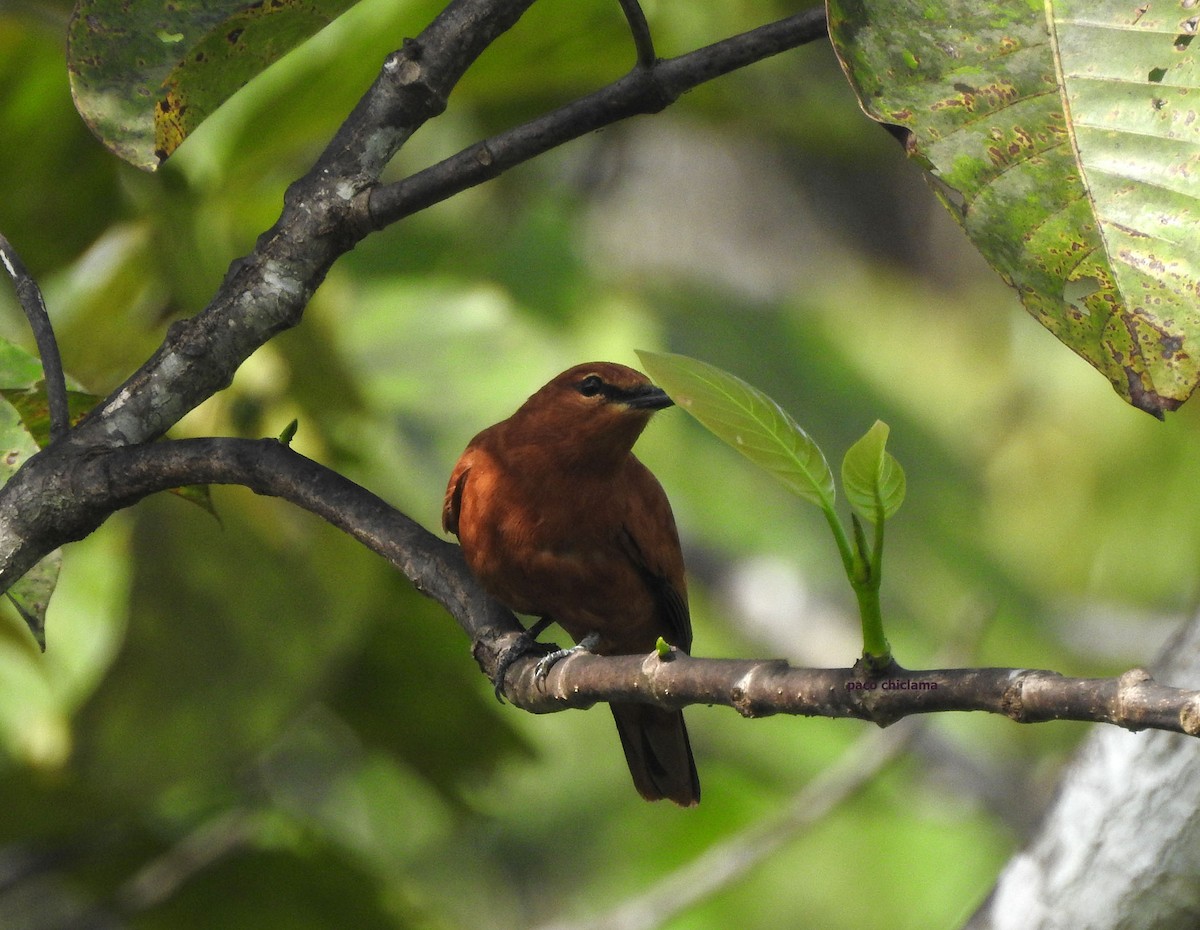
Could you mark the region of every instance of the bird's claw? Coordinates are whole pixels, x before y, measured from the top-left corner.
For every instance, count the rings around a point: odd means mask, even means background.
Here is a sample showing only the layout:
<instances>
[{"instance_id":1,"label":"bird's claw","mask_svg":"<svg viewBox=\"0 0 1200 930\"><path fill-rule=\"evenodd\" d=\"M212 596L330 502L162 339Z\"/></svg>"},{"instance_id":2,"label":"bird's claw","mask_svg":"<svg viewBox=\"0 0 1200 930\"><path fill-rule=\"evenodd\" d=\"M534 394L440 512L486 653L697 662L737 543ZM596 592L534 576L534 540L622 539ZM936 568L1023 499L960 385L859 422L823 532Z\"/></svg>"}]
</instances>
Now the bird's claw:
<instances>
[{"instance_id":1,"label":"bird's claw","mask_svg":"<svg viewBox=\"0 0 1200 930\"><path fill-rule=\"evenodd\" d=\"M569 648L558 649L542 657L538 662L535 668L535 681L539 689L544 688L544 683L552 667L561 660L573 654L581 652L592 653L599 642L599 633L592 632L588 634L577 644Z\"/></svg>"},{"instance_id":2,"label":"bird's claw","mask_svg":"<svg viewBox=\"0 0 1200 930\"><path fill-rule=\"evenodd\" d=\"M554 664L576 651L579 647L575 646L568 648L561 648L549 653L541 658L536 665L534 673L535 682L539 689L542 689L550 671Z\"/></svg>"},{"instance_id":3,"label":"bird's claw","mask_svg":"<svg viewBox=\"0 0 1200 930\"><path fill-rule=\"evenodd\" d=\"M500 655L497 660L494 681L494 693L500 704L505 702L504 688L505 676L509 667L518 659L534 650L551 648L538 642L537 637L546 626L540 622L529 629L522 631Z\"/></svg>"},{"instance_id":4,"label":"bird's claw","mask_svg":"<svg viewBox=\"0 0 1200 930\"><path fill-rule=\"evenodd\" d=\"M535 640L526 629L501 653L497 661L494 682L494 693L497 700L501 703L505 703L504 690L505 675L508 669L516 660L528 652L532 647Z\"/></svg>"},{"instance_id":5,"label":"bird's claw","mask_svg":"<svg viewBox=\"0 0 1200 930\"><path fill-rule=\"evenodd\" d=\"M537 637L550 622L544 619L523 632L513 640L511 645L502 652L497 660L494 682L494 692L497 700L504 704L504 688L505 676L509 667L518 659L532 651L550 649L551 647L537 641ZM583 637L577 645L564 649L553 649L539 660L535 668L535 681L539 689L543 688L546 679L552 667L563 658L578 652L593 652L600 640L599 633L593 632Z\"/></svg>"}]
</instances>

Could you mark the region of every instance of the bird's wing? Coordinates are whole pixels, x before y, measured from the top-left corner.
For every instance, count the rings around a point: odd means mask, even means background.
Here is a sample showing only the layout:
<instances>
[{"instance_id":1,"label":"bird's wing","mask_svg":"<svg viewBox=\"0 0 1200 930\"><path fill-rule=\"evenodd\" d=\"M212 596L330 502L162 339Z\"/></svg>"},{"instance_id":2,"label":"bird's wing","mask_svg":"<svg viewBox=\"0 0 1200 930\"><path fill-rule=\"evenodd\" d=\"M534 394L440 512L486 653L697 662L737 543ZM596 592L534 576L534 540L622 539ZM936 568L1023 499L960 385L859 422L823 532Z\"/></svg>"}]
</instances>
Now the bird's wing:
<instances>
[{"instance_id":1,"label":"bird's wing","mask_svg":"<svg viewBox=\"0 0 1200 930\"><path fill-rule=\"evenodd\" d=\"M471 466L471 452L469 448L459 459L450 477L444 499L442 511L442 524L444 531L458 536L460 507L462 495Z\"/></svg>"},{"instance_id":2,"label":"bird's wing","mask_svg":"<svg viewBox=\"0 0 1200 930\"><path fill-rule=\"evenodd\" d=\"M689 610L685 594L667 579L661 577L657 579L656 594L662 611L668 620L675 638L671 643L689 654L692 643L692 633Z\"/></svg>"},{"instance_id":3,"label":"bird's wing","mask_svg":"<svg viewBox=\"0 0 1200 930\"><path fill-rule=\"evenodd\" d=\"M630 558L646 580L655 598L660 616L665 622L664 634L672 644L686 651L691 651L692 634L683 561L676 527L669 503L664 491L650 472L638 463L638 474L632 485L637 492L630 495L630 507L625 514L623 530L625 547Z\"/></svg>"}]
</instances>

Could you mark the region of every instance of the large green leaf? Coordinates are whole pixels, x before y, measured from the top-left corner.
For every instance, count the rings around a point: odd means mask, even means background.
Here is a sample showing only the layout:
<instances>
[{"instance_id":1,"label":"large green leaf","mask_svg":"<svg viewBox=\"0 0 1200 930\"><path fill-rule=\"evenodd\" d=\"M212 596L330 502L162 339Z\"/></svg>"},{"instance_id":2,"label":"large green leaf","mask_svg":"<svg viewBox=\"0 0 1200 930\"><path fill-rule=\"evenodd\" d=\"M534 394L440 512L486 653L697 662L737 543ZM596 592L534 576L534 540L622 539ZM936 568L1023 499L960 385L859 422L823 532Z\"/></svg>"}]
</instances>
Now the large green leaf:
<instances>
[{"instance_id":1,"label":"large green leaf","mask_svg":"<svg viewBox=\"0 0 1200 930\"><path fill-rule=\"evenodd\" d=\"M907 152L931 172L944 202L994 268L1017 289L1026 308L1061 340L1102 372L1128 401L1158 416L1184 402L1200 380L1200 243L1194 231L1200 216L1200 71L1191 42L1198 26L1193 11L1171 4L1083 0L983 3L972 0L828 0L830 32L843 66L868 116L903 129Z\"/></svg>"},{"instance_id":2,"label":"large green leaf","mask_svg":"<svg viewBox=\"0 0 1200 930\"><path fill-rule=\"evenodd\" d=\"M650 376L679 405L719 438L780 480L799 496L827 510L831 509L835 496L833 476L821 450L793 418L768 396L735 376L707 363L680 355L639 351L638 355Z\"/></svg>"},{"instance_id":3,"label":"large green leaf","mask_svg":"<svg viewBox=\"0 0 1200 930\"><path fill-rule=\"evenodd\" d=\"M352 6L357 0L189 0L77 0L68 35L68 60L73 96L81 116L101 141L119 157L141 168L153 170L216 108L262 70Z\"/></svg>"},{"instance_id":4,"label":"large green leaf","mask_svg":"<svg viewBox=\"0 0 1200 930\"><path fill-rule=\"evenodd\" d=\"M49 405L40 360L20 347L0 338L0 485L6 483L27 460L50 441ZM50 599L57 585L62 563L61 551L55 550L9 587L7 593L12 604L22 616L39 645L45 650L45 618ZM78 390L68 390L68 409L72 425L93 408L100 398ZM174 493L216 516L207 485L172 489ZM75 381L68 377L68 385Z\"/></svg>"}]
</instances>

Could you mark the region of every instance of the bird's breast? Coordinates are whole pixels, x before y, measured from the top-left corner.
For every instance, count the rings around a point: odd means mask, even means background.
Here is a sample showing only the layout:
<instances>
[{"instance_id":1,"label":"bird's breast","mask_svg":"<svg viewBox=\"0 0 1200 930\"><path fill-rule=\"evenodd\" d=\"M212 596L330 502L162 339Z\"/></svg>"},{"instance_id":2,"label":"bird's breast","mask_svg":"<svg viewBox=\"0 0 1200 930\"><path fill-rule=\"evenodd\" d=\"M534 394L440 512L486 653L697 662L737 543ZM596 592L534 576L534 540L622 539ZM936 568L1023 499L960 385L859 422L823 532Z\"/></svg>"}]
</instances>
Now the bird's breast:
<instances>
[{"instance_id":1,"label":"bird's breast","mask_svg":"<svg viewBox=\"0 0 1200 930\"><path fill-rule=\"evenodd\" d=\"M519 613L551 617L576 639L591 632L599 632L603 642L620 628L620 635L601 645L599 652L627 651L631 647L651 649L655 636L650 633L656 608L641 571L630 561L622 536L624 529L610 489L575 484L556 489L548 484L533 486L492 474L478 475L473 469L460 502L459 537L467 563L491 594Z\"/></svg>"}]
</instances>

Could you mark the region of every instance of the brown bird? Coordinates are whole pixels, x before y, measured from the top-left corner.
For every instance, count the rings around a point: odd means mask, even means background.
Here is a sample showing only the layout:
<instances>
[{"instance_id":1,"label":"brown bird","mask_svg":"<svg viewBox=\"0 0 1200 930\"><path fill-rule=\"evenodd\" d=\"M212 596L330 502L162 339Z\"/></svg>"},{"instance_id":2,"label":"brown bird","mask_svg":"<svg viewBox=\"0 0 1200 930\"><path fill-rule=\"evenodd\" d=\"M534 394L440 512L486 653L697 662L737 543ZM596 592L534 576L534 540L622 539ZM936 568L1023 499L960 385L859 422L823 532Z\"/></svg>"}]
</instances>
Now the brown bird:
<instances>
[{"instance_id":1,"label":"brown bird","mask_svg":"<svg viewBox=\"0 0 1200 930\"><path fill-rule=\"evenodd\" d=\"M692 637L680 543L668 499L652 473L632 454L632 447L655 411L673 404L666 394L633 368L599 361L572 367L538 390L512 416L473 437L450 476L443 509L443 529L458 536L468 566L492 595L515 611L542 618L530 629L530 641L550 623L558 623L574 640L600 656L652 652L659 636L687 653ZM686 807L699 802L700 788L682 713L631 703L613 703L611 708L636 789L647 800L667 798Z\"/></svg>"}]
</instances>

